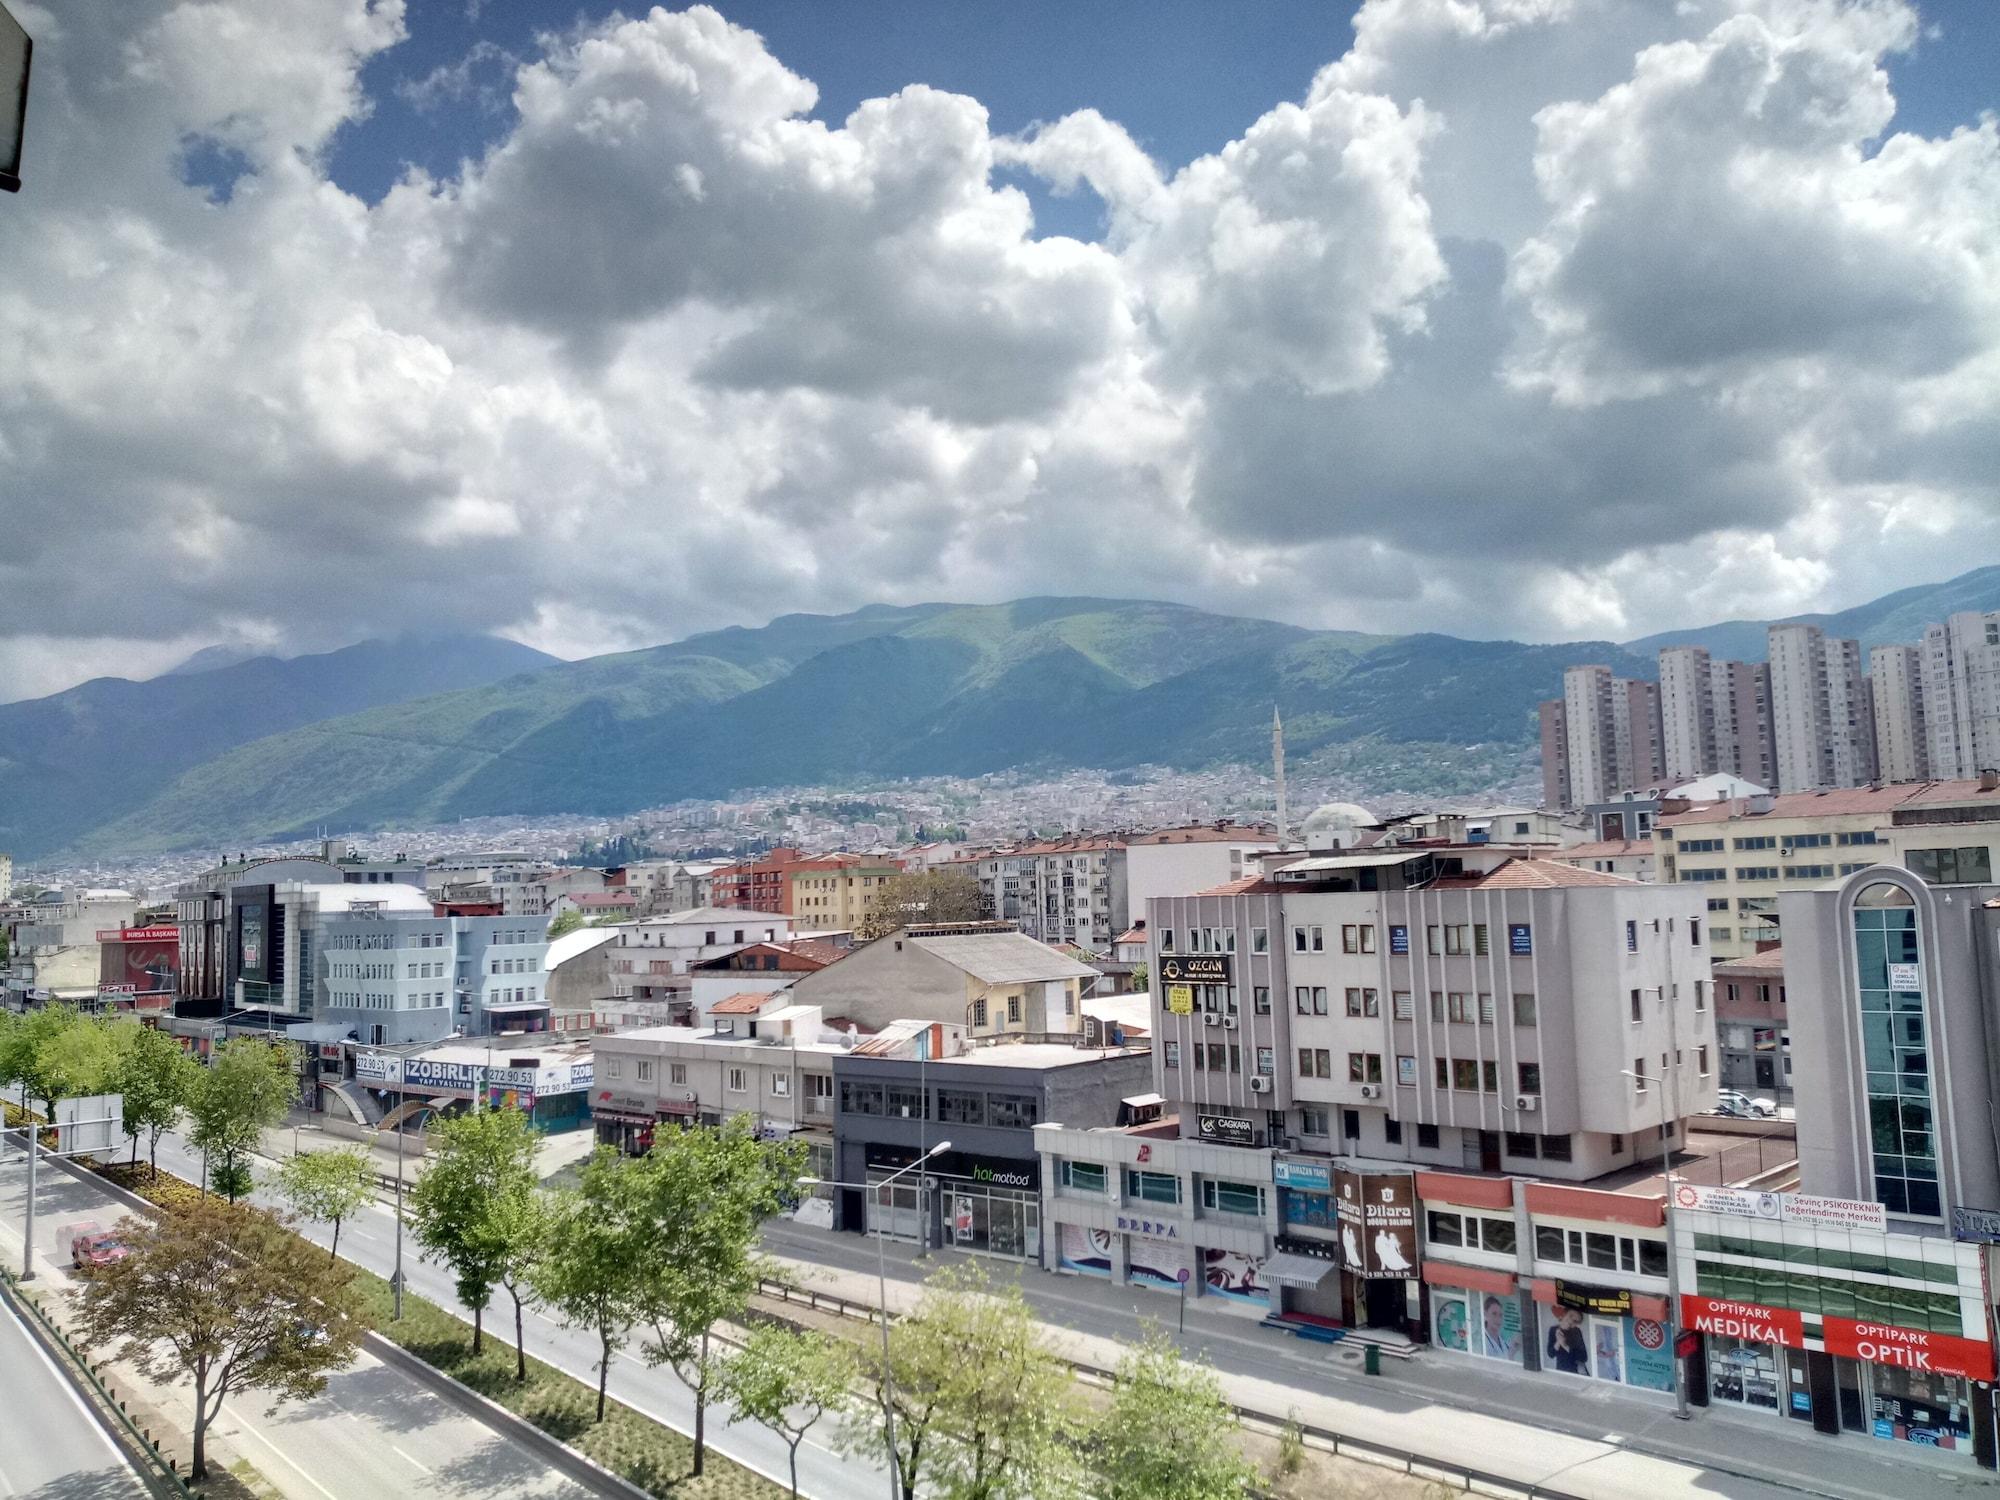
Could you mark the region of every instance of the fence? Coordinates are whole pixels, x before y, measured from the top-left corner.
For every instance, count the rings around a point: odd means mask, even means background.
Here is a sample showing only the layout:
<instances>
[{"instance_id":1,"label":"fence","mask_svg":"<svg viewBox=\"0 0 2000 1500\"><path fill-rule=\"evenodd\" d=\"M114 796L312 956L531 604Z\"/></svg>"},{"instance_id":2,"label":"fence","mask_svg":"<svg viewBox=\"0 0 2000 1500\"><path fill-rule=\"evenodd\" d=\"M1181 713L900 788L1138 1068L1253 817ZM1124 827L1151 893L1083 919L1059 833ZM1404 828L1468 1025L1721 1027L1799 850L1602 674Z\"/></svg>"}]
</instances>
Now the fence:
<instances>
[{"instance_id":1,"label":"fence","mask_svg":"<svg viewBox=\"0 0 2000 1500\"><path fill-rule=\"evenodd\" d=\"M1784 1167L1797 1164L1797 1143L1794 1135L1789 1131L1781 1135L1774 1134L1741 1141L1712 1155L1675 1163L1674 1175L1677 1180L1702 1185L1721 1186L1742 1184Z\"/></svg>"},{"instance_id":2,"label":"fence","mask_svg":"<svg viewBox=\"0 0 2000 1500\"><path fill-rule=\"evenodd\" d=\"M22 1295L15 1277L0 1269L0 1297L26 1321L33 1323L35 1332L67 1360L69 1373L79 1376L96 1398L99 1409L113 1417L131 1441L128 1446L143 1458L150 1479L172 1496L185 1500L193 1494L172 1457L162 1454L149 1429L141 1428L97 1372L97 1368L83 1351L76 1346L35 1300Z\"/></svg>"}]
</instances>

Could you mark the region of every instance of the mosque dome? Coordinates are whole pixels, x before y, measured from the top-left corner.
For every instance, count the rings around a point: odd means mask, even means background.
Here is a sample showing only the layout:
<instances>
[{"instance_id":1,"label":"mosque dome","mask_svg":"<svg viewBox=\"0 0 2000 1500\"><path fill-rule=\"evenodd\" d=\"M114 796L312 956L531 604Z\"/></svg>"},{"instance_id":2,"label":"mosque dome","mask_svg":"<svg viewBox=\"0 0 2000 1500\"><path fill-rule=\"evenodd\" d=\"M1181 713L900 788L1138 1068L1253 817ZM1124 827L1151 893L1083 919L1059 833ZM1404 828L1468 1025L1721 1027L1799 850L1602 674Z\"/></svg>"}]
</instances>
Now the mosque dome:
<instances>
[{"instance_id":1,"label":"mosque dome","mask_svg":"<svg viewBox=\"0 0 2000 1500\"><path fill-rule=\"evenodd\" d=\"M1361 805L1349 802L1330 802L1319 807L1306 817L1300 829L1302 839L1308 849L1341 848L1351 847L1359 830L1381 827L1380 822L1373 813Z\"/></svg>"}]
</instances>

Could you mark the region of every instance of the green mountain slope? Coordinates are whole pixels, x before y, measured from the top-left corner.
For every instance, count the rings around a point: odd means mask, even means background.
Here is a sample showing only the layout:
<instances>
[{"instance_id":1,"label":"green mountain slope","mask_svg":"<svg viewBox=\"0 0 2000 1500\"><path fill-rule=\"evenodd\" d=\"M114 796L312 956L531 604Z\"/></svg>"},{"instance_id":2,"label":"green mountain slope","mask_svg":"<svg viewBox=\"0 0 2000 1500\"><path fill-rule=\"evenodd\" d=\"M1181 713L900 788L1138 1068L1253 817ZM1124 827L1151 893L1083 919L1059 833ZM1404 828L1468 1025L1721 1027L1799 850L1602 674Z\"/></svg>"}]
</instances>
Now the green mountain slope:
<instances>
[{"instance_id":1,"label":"green mountain slope","mask_svg":"<svg viewBox=\"0 0 2000 1500\"><path fill-rule=\"evenodd\" d=\"M1626 643L1626 649L1652 659L1662 647L1677 645L1701 645L1723 658L1762 662L1767 654L1766 628L1772 623L1808 623L1821 625L1829 635L1858 639L1864 649L1883 644L1915 644L1925 627L1959 611L1985 612L2000 609L2000 566L1987 566L1939 583L1905 588L1841 612L1786 617L1783 621L1732 621L1691 630L1666 632Z\"/></svg>"}]
</instances>

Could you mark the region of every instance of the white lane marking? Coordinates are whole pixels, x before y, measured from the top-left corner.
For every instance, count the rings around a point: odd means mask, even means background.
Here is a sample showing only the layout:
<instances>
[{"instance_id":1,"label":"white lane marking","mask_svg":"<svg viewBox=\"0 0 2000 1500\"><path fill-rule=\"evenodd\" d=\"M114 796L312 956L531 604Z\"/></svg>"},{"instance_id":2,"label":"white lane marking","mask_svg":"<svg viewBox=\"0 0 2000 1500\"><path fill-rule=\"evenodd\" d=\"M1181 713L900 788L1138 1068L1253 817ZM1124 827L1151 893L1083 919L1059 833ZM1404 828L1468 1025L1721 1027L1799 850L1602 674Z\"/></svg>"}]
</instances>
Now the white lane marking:
<instances>
[{"instance_id":1,"label":"white lane marking","mask_svg":"<svg viewBox=\"0 0 2000 1500\"><path fill-rule=\"evenodd\" d=\"M302 1478L328 1500L338 1500L337 1496L328 1490L266 1437L248 1424L240 1411L234 1411L225 1405L224 1411L235 1418L238 1432L246 1436L253 1437L273 1455Z\"/></svg>"},{"instance_id":2,"label":"white lane marking","mask_svg":"<svg viewBox=\"0 0 2000 1500\"><path fill-rule=\"evenodd\" d=\"M83 1400L71 1383L28 1329L9 1312L9 1318L17 1327L21 1340L28 1344L47 1373L50 1382L61 1390L84 1418L89 1431L123 1468L132 1469L131 1462L122 1448L105 1433L97 1415ZM11 1493L16 1487L7 1480L7 1488ZM4 1472L0 1472L0 1481L5 1479Z\"/></svg>"},{"instance_id":3,"label":"white lane marking","mask_svg":"<svg viewBox=\"0 0 2000 1500\"><path fill-rule=\"evenodd\" d=\"M424 1473L428 1475L434 1474L434 1470L417 1460L399 1446L392 1443L387 1445L400 1456Z\"/></svg>"}]
</instances>

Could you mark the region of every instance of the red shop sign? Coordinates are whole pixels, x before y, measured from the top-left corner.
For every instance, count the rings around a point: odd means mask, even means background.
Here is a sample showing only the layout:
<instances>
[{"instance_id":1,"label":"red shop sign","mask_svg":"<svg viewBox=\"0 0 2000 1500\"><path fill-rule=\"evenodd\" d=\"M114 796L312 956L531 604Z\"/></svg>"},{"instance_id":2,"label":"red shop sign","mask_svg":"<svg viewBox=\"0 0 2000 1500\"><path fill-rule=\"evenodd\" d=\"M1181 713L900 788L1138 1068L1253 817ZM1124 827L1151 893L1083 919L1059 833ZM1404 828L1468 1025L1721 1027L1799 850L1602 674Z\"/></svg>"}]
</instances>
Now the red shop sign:
<instances>
[{"instance_id":1,"label":"red shop sign","mask_svg":"<svg viewBox=\"0 0 2000 1500\"><path fill-rule=\"evenodd\" d=\"M1703 1333L1795 1348L1804 1348L1803 1314L1797 1310L1684 1294L1682 1298L1683 1325Z\"/></svg>"},{"instance_id":2,"label":"red shop sign","mask_svg":"<svg viewBox=\"0 0 2000 1500\"><path fill-rule=\"evenodd\" d=\"M1824 1319L1824 1341L1828 1352L1875 1363L1979 1380L1993 1380L1995 1367L1991 1344L1946 1334L1906 1329L1894 1326L1829 1316Z\"/></svg>"}]
</instances>

